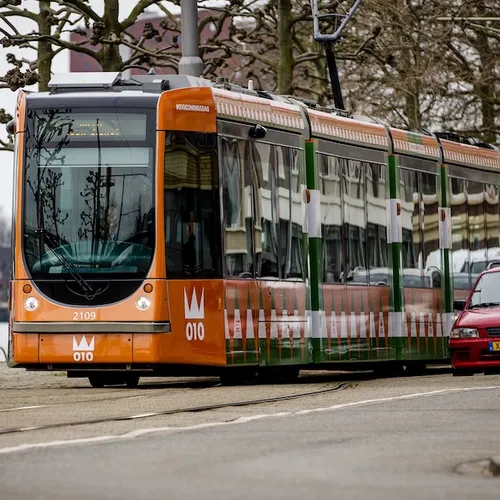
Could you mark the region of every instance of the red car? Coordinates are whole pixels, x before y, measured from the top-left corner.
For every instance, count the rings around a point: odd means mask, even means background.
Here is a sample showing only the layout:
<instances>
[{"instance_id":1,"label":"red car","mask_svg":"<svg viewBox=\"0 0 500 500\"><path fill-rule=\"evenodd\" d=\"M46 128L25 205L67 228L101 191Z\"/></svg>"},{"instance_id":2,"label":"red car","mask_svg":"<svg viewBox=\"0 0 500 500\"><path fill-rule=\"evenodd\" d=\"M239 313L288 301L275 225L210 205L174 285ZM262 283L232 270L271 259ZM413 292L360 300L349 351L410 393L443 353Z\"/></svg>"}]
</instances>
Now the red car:
<instances>
[{"instance_id":1,"label":"red car","mask_svg":"<svg viewBox=\"0 0 500 500\"><path fill-rule=\"evenodd\" d=\"M500 374L500 268L493 268L482 273L476 282L467 300L454 300L454 309L461 311L454 324L450 336L449 344L453 371L453 375L472 375L478 372L490 373L495 372Z\"/></svg>"}]
</instances>

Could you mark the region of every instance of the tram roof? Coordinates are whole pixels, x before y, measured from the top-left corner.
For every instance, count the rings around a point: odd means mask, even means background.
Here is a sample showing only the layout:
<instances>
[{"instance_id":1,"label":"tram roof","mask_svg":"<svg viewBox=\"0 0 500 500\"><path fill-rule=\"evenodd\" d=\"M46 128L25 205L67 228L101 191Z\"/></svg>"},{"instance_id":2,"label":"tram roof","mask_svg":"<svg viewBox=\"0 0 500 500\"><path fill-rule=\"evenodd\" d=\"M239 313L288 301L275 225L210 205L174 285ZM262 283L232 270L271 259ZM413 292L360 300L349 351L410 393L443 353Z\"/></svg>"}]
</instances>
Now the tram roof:
<instances>
[{"instance_id":1,"label":"tram roof","mask_svg":"<svg viewBox=\"0 0 500 500\"><path fill-rule=\"evenodd\" d=\"M451 133L430 134L425 131L408 131L389 127L378 120L346 115L345 111L320 106L311 101L293 96L282 96L229 83L226 79L220 78L213 82L207 79L185 75L157 75L151 72L146 75L134 75L127 79L119 72L81 73L57 74L50 80L48 92L32 93L28 97L33 107L52 106L56 100L63 99L66 105L69 99L72 106L89 106L89 99L98 101L98 105L116 105L122 99L131 107L155 107L161 92L184 88L211 87L218 116L248 123L253 122L301 133L306 131L307 125L303 118L307 113L312 137L374 148L389 151L389 129L394 153L439 161L442 149L444 162L450 164L467 165L496 171L500 171L500 157L497 149L490 145Z\"/></svg>"}]
</instances>

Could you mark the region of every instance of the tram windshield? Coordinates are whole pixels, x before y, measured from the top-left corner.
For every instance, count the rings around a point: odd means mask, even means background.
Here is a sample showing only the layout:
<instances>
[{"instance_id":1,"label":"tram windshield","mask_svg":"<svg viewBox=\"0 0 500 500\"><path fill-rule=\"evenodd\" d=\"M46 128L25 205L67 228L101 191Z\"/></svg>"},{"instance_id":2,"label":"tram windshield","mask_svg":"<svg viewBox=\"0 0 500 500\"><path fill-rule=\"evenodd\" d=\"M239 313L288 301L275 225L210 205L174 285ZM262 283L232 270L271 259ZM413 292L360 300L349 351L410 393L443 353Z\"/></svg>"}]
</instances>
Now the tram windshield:
<instances>
[{"instance_id":1,"label":"tram windshield","mask_svg":"<svg viewBox=\"0 0 500 500\"><path fill-rule=\"evenodd\" d=\"M26 155L24 178L24 253L28 269L35 279L65 280L71 277L84 292L87 279L111 277L118 274L131 278L145 277L152 260L154 245L154 204L153 189L154 155L154 114L144 110L105 108L93 109L32 109L27 112Z\"/></svg>"}]
</instances>

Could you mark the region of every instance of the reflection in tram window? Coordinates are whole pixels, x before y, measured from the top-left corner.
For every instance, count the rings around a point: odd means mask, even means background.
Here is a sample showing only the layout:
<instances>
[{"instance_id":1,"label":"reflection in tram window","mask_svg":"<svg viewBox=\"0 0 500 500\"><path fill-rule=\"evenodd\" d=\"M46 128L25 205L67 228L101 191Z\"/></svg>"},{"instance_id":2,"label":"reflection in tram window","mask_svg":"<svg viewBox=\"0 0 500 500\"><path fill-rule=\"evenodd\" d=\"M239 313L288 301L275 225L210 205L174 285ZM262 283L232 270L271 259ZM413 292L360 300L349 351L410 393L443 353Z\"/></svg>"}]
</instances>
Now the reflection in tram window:
<instances>
[{"instance_id":1,"label":"reflection in tram window","mask_svg":"<svg viewBox=\"0 0 500 500\"><path fill-rule=\"evenodd\" d=\"M354 272L360 268L366 268L366 256L365 229L366 225L365 214L365 178L363 165L360 161L350 160L342 160L342 167L343 174L342 179L343 209L343 224L346 237L344 241L345 245L345 261L346 265L345 270L346 279L351 278Z\"/></svg>"},{"instance_id":2,"label":"reflection in tram window","mask_svg":"<svg viewBox=\"0 0 500 500\"><path fill-rule=\"evenodd\" d=\"M221 137L219 143L219 158L222 177L222 195L224 222L225 272L227 276L251 277L253 266L253 254L251 236L252 220L251 185L244 175L246 164L245 160L247 153L245 146L246 141Z\"/></svg>"},{"instance_id":3,"label":"reflection in tram window","mask_svg":"<svg viewBox=\"0 0 500 500\"><path fill-rule=\"evenodd\" d=\"M302 224L302 200L300 195L299 170L299 151L284 147L277 147L277 167L279 183L278 193L279 205L278 209L279 213L280 229L279 237L280 241L280 255L281 275L282 279L293 278L303 278L304 261L302 254L303 243Z\"/></svg>"},{"instance_id":4,"label":"reflection in tram window","mask_svg":"<svg viewBox=\"0 0 500 500\"><path fill-rule=\"evenodd\" d=\"M370 282L374 282L371 276L373 268L384 267L388 265L387 245L386 210L386 195L385 166L379 164L365 163L366 179L366 199L367 231L368 265L370 269Z\"/></svg>"},{"instance_id":5,"label":"reflection in tram window","mask_svg":"<svg viewBox=\"0 0 500 500\"><path fill-rule=\"evenodd\" d=\"M468 239L468 213L466 189L467 180L452 177L450 180L450 196L452 235L452 262L454 289L458 290L462 289L471 290L471 277L469 271L463 271L465 262L468 267L469 258Z\"/></svg>"},{"instance_id":6,"label":"reflection in tram window","mask_svg":"<svg viewBox=\"0 0 500 500\"><path fill-rule=\"evenodd\" d=\"M373 270L377 284L388 283L388 279L378 280L378 274L381 268L387 270L388 263L387 248L386 182L384 165L370 163L324 155L318 155L320 176L322 232L324 264L324 281L330 283L349 282L374 284L371 274Z\"/></svg>"},{"instance_id":7,"label":"reflection in tram window","mask_svg":"<svg viewBox=\"0 0 500 500\"><path fill-rule=\"evenodd\" d=\"M258 188L258 192L259 202L262 208L261 217L261 242L262 252L259 261L257 277L268 278L279 278L279 254L278 225L279 221L278 208L278 183L277 160L276 147L261 143L255 143L254 161L258 164L258 169L261 173L260 184Z\"/></svg>"},{"instance_id":8,"label":"reflection in tram window","mask_svg":"<svg viewBox=\"0 0 500 500\"><path fill-rule=\"evenodd\" d=\"M470 273L480 272L486 268L487 262L485 249L486 249L485 219L483 193L483 184L479 182L468 181L467 186L468 229L469 241Z\"/></svg>"},{"instance_id":9,"label":"reflection in tram window","mask_svg":"<svg viewBox=\"0 0 500 500\"><path fill-rule=\"evenodd\" d=\"M165 196L165 227L167 270L168 278L196 278L217 277L221 275L220 264L220 241L218 224L214 225L214 221L219 219L219 203L217 173L215 159L216 145L215 134L206 134L190 132L171 132L166 135L164 184Z\"/></svg>"},{"instance_id":10,"label":"reflection in tram window","mask_svg":"<svg viewBox=\"0 0 500 500\"><path fill-rule=\"evenodd\" d=\"M418 269L418 257L420 253L420 220L419 205L418 172L405 169L400 169L400 188L402 204L402 251L403 267L406 269Z\"/></svg>"},{"instance_id":11,"label":"reflection in tram window","mask_svg":"<svg viewBox=\"0 0 500 500\"><path fill-rule=\"evenodd\" d=\"M474 281L474 277L489 267L497 267L500 263L500 249L498 243L498 191L496 186L486 185L476 182L468 181L467 187L468 229L469 253L462 265L461 271L471 273L471 287Z\"/></svg>"},{"instance_id":12,"label":"reflection in tram window","mask_svg":"<svg viewBox=\"0 0 500 500\"><path fill-rule=\"evenodd\" d=\"M500 229L499 206L499 187L493 184L484 184L485 211L486 223L486 245L488 249L496 249L500 250ZM492 252L488 251L488 263L492 258Z\"/></svg>"},{"instance_id":13,"label":"reflection in tram window","mask_svg":"<svg viewBox=\"0 0 500 500\"><path fill-rule=\"evenodd\" d=\"M431 276L431 288L441 288L441 277L439 261L433 257L439 255L439 222L438 220L439 206L437 186L438 178L434 173L420 172L421 212L421 227L423 235L422 258L424 273L426 277ZM425 280L421 286L426 287Z\"/></svg>"},{"instance_id":14,"label":"reflection in tram window","mask_svg":"<svg viewBox=\"0 0 500 500\"><path fill-rule=\"evenodd\" d=\"M321 202L321 212L323 251L324 273L324 281L329 283L340 282L343 268L342 261L343 257L342 234L342 227L341 190L340 185L342 172L339 158L325 155L318 155L320 178Z\"/></svg>"},{"instance_id":15,"label":"reflection in tram window","mask_svg":"<svg viewBox=\"0 0 500 500\"><path fill-rule=\"evenodd\" d=\"M302 151L282 146L252 143L251 148L251 159L253 176L254 208L254 216L256 220L256 228L254 240L256 246L257 278L303 279L305 267L303 223L303 202L301 186L304 182L304 165Z\"/></svg>"},{"instance_id":16,"label":"reflection in tram window","mask_svg":"<svg viewBox=\"0 0 500 500\"><path fill-rule=\"evenodd\" d=\"M498 186L473 181L451 178L452 233L453 237L453 251L452 255L455 290L470 290L479 274L486 269L500 265L499 219Z\"/></svg>"}]
</instances>

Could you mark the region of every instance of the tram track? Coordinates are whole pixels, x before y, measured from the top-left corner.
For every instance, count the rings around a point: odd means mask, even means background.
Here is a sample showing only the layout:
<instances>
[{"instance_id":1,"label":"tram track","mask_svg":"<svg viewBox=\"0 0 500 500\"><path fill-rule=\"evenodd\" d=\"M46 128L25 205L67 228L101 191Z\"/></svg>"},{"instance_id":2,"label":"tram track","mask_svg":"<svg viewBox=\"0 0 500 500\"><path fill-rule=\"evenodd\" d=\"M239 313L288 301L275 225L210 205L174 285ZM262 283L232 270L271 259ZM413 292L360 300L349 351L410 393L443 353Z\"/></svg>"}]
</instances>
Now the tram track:
<instances>
[{"instance_id":1,"label":"tram track","mask_svg":"<svg viewBox=\"0 0 500 500\"><path fill-rule=\"evenodd\" d=\"M21 411L29 409L48 408L62 406L70 404L75 405L90 403L104 403L144 398L151 397L151 395L160 396L164 395L172 391L172 389L189 389L195 391L216 387L221 385L219 381L215 382L210 381L198 382L191 382L177 382L170 384L163 383L156 385L147 385L132 389L121 388L102 398L81 399L72 401L67 401L53 402L45 404L22 406L11 408L0 408L0 413L17 411ZM109 394L109 388L103 389L103 393ZM88 388L88 391L95 393L96 389ZM12 391L19 391L19 388L13 388ZM126 390L127 395L122 395ZM121 396L115 395L116 394L122 394ZM1 389L5 391L10 389Z\"/></svg>"},{"instance_id":2,"label":"tram track","mask_svg":"<svg viewBox=\"0 0 500 500\"><path fill-rule=\"evenodd\" d=\"M0 429L0 435L6 435L41 430L45 430L61 428L115 422L137 420L169 415L174 415L186 413L199 413L234 407L241 407L264 404L310 397L336 392L342 391L352 386L354 382L344 382L338 384L334 387L323 389L279 396L215 404L162 410L139 414L131 414L80 420L30 426L6 428Z\"/></svg>"}]
</instances>

